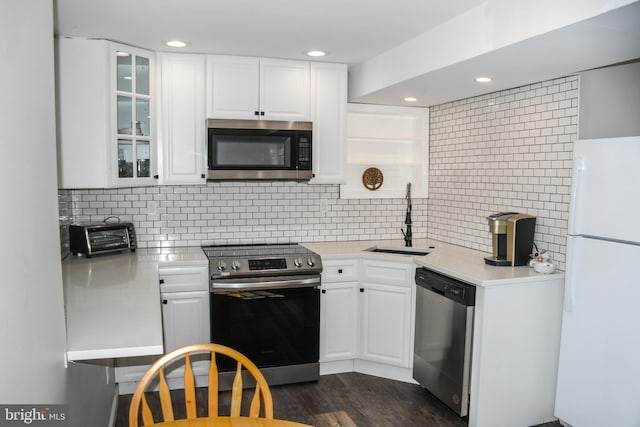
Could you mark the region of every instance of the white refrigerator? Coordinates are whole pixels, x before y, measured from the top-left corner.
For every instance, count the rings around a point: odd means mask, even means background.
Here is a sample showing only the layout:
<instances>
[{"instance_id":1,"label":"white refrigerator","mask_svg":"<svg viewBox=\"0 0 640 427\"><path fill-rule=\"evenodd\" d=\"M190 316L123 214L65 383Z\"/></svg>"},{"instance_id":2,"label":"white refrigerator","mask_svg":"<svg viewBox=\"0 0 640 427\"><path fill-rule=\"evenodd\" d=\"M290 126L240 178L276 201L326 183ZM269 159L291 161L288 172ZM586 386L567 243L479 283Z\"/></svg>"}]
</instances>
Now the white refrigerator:
<instances>
[{"instance_id":1,"label":"white refrigerator","mask_svg":"<svg viewBox=\"0 0 640 427\"><path fill-rule=\"evenodd\" d=\"M580 140L575 143L573 181L569 218L565 294L555 411L555 415L565 424L575 427L640 427L640 136L606 139Z\"/></svg>"}]
</instances>

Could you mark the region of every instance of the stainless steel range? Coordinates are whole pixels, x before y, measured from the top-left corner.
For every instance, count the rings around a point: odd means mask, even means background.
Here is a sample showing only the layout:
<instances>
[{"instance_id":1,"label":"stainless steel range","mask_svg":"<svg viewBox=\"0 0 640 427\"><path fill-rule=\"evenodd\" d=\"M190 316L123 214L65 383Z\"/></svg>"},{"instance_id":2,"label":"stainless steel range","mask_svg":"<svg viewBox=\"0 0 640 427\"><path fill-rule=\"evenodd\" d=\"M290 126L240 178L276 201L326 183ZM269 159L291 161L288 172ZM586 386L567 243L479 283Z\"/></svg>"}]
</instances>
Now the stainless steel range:
<instances>
[{"instance_id":1,"label":"stainless steel range","mask_svg":"<svg viewBox=\"0 0 640 427\"><path fill-rule=\"evenodd\" d=\"M250 245L204 246L203 250L209 259L211 305L211 341L235 348L251 359L261 370L271 385L318 380L319 376L319 331L321 259L317 254L297 244L263 244ZM219 369L232 371L236 367L220 365Z\"/></svg>"}]
</instances>

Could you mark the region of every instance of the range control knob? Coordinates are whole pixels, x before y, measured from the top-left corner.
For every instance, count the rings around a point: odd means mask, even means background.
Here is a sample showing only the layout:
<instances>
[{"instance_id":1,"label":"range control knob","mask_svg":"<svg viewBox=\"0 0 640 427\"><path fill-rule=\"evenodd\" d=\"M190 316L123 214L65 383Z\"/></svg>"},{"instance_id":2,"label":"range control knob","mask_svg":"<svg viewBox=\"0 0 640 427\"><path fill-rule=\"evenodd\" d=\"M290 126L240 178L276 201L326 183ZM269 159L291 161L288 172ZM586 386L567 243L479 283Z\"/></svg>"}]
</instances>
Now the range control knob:
<instances>
[{"instance_id":1,"label":"range control knob","mask_svg":"<svg viewBox=\"0 0 640 427\"><path fill-rule=\"evenodd\" d=\"M310 257L307 260L307 265L311 267L312 267L315 265L315 261L314 258Z\"/></svg>"},{"instance_id":2,"label":"range control knob","mask_svg":"<svg viewBox=\"0 0 640 427\"><path fill-rule=\"evenodd\" d=\"M217 269L220 271L224 271L226 268L227 267L226 262L221 260L217 264Z\"/></svg>"},{"instance_id":3,"label":"range control knob","mask_svg":"<svg viewBox=\"0 0 640 427\"><path fill-rule=\"evenodd\" d=\"M233 260L231 264L231 266L232 270L236 271L240 269L240 262L237 260Z\"/></svg>"},{"instance_id":4,"label":"range control knob","mask_svg":"<svg viewBox=\"0 0 640 427\"><path fill-rule=\"evenodd\" d=\"M302 259L298 257L294 259L294 263L295 267L300 268L302 265Z\"/></svg>"}]
</instances>

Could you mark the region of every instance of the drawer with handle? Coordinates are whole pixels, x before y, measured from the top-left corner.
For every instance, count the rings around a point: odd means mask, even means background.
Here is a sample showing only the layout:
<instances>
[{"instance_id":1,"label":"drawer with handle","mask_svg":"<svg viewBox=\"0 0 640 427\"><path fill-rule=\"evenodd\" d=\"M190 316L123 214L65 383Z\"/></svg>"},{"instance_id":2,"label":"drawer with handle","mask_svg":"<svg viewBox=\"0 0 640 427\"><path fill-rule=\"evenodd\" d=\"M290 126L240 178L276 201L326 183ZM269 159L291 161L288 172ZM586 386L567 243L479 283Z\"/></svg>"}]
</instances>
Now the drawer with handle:
<instances>
[{"instance_id":1,"label":"drawer with handle","mask_svg":"<svg viewBox=\"0 0 640 427\"><path fill-rule=\"evenodd\" d=\"M358 260L323 260L323 264L322 281L326 283L337 282L354 281L358 280Z\"/></svg>"}]
</instances>

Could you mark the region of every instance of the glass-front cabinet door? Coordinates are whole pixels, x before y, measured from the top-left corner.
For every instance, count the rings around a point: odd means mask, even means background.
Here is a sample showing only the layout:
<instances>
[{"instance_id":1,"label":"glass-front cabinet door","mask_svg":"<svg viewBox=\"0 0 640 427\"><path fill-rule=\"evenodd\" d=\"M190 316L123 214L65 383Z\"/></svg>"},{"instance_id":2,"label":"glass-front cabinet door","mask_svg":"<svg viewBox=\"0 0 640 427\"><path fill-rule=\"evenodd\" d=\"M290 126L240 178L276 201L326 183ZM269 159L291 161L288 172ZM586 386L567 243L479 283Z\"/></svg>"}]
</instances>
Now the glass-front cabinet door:
<instances>
[{"instance_id":1,"label":"glass-front cabinet door","mask_svg":"<svg viewBox=\"0 0 640 427\"><path fill-rule=\"evenodd\" d=\"M151 185L156 183L155 176L155 158L154 121L152 105L152 75L153 60L151 52L147 52L126 46L114 45L112 59L115 63L115 112L112 124L116 142L115 158L117 163L116 173L114 178L117 185Z\"/></svg>"}]
</instances>

